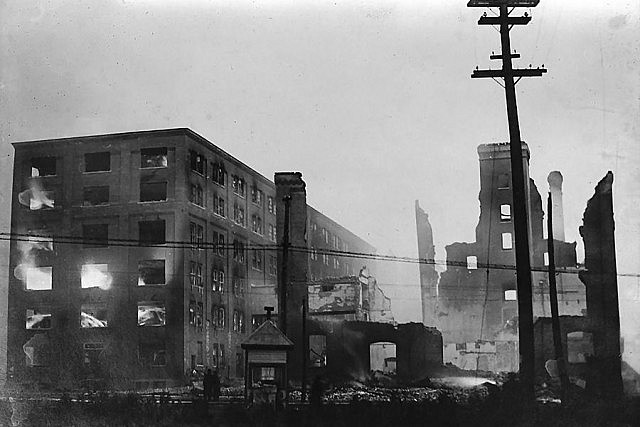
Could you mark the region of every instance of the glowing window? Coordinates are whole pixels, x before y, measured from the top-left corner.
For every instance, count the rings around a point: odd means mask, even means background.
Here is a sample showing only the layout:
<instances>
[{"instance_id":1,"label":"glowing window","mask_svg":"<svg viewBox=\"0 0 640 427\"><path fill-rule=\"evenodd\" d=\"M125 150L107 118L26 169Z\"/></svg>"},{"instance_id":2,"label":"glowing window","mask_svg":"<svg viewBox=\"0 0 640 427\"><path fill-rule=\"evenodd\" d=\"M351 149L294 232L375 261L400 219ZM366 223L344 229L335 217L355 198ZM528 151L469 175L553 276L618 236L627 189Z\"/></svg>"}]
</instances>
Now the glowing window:
<instances>
[{"instance_id":1,"label":"glowing window","mask_svg":"<svg viewBox=\"0 0 640 427\"><path fill-rule=\"evenodd\" d=\"M505 290L504 293L504 300L507 301L517 301L517 291L515 290Z\"/></svg>"},{"instance_id":2,"label":"glowing window","mask_svg":"<svg viewBox=\"0 0 640 427\"><path fill-rule=\"evenodd\" d=\"M112 282L112 278L108 271L108 264L86 264L82 266L81 277L81 286L83 289L92 288L110 289Z\"/></svg>"},{"instance_id":3,"label":"glowing window","mask_svg":"<svg viewBox=\"0 0 640 427\"><path fill-rule=\"evenodd\" d=\"M502 249L507 250L509 250L513 248L512 235L511 233L502 233Z\"/></svg>"},{"instance_id":4,"label":"glowing window","mask_svg":"<svg viewBox=\"0 0 640 427\"><path fill-rule=\"evenodd\" d=\"M511 219L511 206L508 204L502 204L500 207L500 217L501 221L510 221Z\"/></svg>"},{"instance_id":5,"label":"glowing window","mask_svg":"<svg viewBox=\"0 0 640 427\"><path fill-rule=\"evenodd\" d=\"M31 267L26 269L26 281L25 286L27 290L52 290L52 267Z\"/></svg>"},{"instance_id":6,"label":"glowing window","mask_svg":"<svg viewBox=\"0 0 640 427\"><path fill-rule=\"evenodd\" d=\"M544 252L543 256L544 262L544 266L548 266L549 264L549 256L548 252Z\"/></svg>"},{"instance_id":7,"label":"glowing window","mask_svg":"<svg viewBox=\"0 0 640 427\"><path fill-rule=\"evenodd\" d=\"M477 261L477 257L475 256L468 256L467 259L467 269L472 270L474 270L478 268Z\"/></svg>"}]
</instances>

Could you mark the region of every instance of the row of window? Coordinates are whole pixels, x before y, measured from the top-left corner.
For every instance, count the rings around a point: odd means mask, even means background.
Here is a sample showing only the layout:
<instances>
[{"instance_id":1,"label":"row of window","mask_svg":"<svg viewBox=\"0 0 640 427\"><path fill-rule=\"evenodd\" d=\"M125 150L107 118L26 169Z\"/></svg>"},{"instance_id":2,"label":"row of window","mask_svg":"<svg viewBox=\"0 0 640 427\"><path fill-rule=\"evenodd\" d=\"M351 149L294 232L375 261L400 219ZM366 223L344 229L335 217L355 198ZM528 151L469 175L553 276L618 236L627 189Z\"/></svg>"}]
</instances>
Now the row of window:
<instances>
[{"instance_id":1,"label":"row of window","mask_svg":"<svg viewBox=\"0 0 640 427\"><path fill-rule=\"evenodd\" d=\"M203 176L207 176L207 163L205 157L196 151L190 150L190 160L191 170ZM226 173L222 162L217 163L210 163L211 173L211 177L214 182L225 187L225 177ZM238 196L244 198L246 197L246 180L242 177L235 174L231 176L232 188L233 193ZM264 202L264 192L254 184L251 188L251 202L258 206L262 206ZM276 213L273 197L268 196L268 210L272 215Z\"/></svg>"},{"instance_id":2,"label":"row of window","mask_svg":"<svg viewBox=\"0 0 640 427\"><path fill-rule=\"evenodd\" d=\"M167 157L167 147L154 147L152 148L144 148L140 150L140 168L165 168L168 166ZM84 154L84 172L88 173L95 172L107 172L111 171L111 152L93 152ZM54 157L37 157L31 159L31 177L36 177L57 176L57 159Z\"/></svg>"},{"instance_id":3,"label":"row of window","mask_svg":"<svg viewBox=\"0 0 640 427\"><path fill-rule=\"evenodd\" d=\"M340 237L332 233L328 230L322 226L321 231L322 240L326 244L331 246L332 249L344 251L346 252L349 251L349 247L347 243L342 241ZM311 230L316 233L317 227L316 223L312 222L311 225Z\"/></svg>"},{"instance_id":4,"label":"row of window","mask_svg":"<svg viewBox=\"0 0 640 427\"><path fill-rule=\"evenodd\" d=\"M163 367L167 365L167 355L165 343L159 342L153 342L151 343L139 343L137 351L137 356L139 364L144 367ZM102 363L104 358L103 353L106 345L102 342L88 342L83 344L83 363L85 367L91 370L99 371L102 367ZM51 359L50 349L45 346L41 346L25 345L26 365L29 367L45 367L49 366ZM213 366L218 368L224 366L226 362L225 344L215 342L211 344L211 358ZM197 355L192 355L192 359L191 364L193 368L204 365L204 350L202 341L197 341Z\"/></svg>"},{"instance_id":5,"label":"row of window","mask_svg":"<svg viewBox=\"0 0 640 427\"><path fill-rule=\"evenodd\" d=\"M105 290L110 289L113 282L113 277L109 271L108 264L84 264L81 268L81 289L99 288ZM159 259L139 260L138 265L138 286L160 285L166 285L165 260ZM53 266L39 266L37 267L29 267L24 270L24 276L25 290L52 290L52 284ZM197 288L201 293L204 285L202 264L191 260L189 267L189 282L192 288ZM225 274L224 269L214 267L211 274L212 282L212 291L217 292L224 292ZM233 286L235 295L243 295L245 286L243 278L234 278ZM273 255L270 259L269 272L274 275L276 274L276 259ZM261 269L261 258L254 258L254 268Z\"/></svg>"},{"instance_id":6,"label":"row of window","mask_svg":"<svg viewBox=\"0 0 640 427\"><path fill-rule=\"evenodd\" d=\"M164 302L138 302L137 307L137 325L143 327L166 326L166 311ZM80 328L107 328L109 323L107 312L106 305L95 303L81 305L80 320ZM46 330L52 328L52 310L43 306L38 308L30 308L26 310L25 328L29 330Z\"/></svg>"},{"instance_id":7,"label":"row of window","mask_svg":"<svg viewBox=\"0 0 640 427\"><path fill-rule=\"evenodd\" d=\"M55 209L57 196L56 191L49 189L43 189L39 187L34 187L18 195L20 203L32 210L49 209ZM158 182L140 182L139 202L158 202L167 200L167 181L160 181ZM87 207L108 205L110 201L110 193L109 186L88 186L83 188L82 206Z\"/></svg>"},{"instance_id":8,"label":"row of window","mask_svg":"<svg viewBox=\"0 0 640 427\"><path fill-rule=\"evenodd\" d=\"M340 258L335 256L332 256L328 254L322 254L322 263L327 266L332 265L335 270L340 269L342 265ZM317 249L313 246L312 246L309 254L312 261L319 261L318 253ZM346 262L344 263L345 275L352 275L353 271L350 263Z\"/></svg>"}]
</instances>

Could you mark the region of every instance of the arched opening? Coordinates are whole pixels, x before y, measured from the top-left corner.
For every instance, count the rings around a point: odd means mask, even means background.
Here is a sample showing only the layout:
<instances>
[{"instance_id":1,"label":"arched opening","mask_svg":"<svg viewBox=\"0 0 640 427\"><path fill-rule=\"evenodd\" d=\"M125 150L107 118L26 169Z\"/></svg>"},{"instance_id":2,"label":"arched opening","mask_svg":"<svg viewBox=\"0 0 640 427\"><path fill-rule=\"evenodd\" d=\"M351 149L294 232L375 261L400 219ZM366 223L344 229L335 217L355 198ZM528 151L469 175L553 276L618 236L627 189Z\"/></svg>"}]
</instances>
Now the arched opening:
<instances>
[{"instance_id":1,"label":"arched opening","mask_svg":"<svg viewBox=\"0 0 640 427\"><path fill-rule=\"evenodd\" d=\"M396 375L396 344L391 342L378 342L370 344L370 367L371 371L379 371L391 375Z\"/></svg>"}]
</instances>

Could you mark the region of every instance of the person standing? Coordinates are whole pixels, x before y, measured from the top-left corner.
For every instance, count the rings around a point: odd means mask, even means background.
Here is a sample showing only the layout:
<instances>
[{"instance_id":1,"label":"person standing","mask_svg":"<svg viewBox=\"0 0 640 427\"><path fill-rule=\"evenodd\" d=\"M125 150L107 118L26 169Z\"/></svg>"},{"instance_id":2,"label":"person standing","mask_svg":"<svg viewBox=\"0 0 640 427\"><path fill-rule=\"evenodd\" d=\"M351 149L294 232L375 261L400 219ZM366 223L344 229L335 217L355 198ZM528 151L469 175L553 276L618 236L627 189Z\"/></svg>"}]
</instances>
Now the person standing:
<instances>
[{"instance_id":1,"label":"person standing","mask_svg":"<svg viewBox=\"0 0 640 427\"><path fill-rule=\"evenodd\" d=\"M213 398L213 400L217 402L219 400L220 394L220 390L221 386L220 381L217 370L214 370L214 371L211 377L211 383Z\"/></svg>"},{"instance_id":2,"label":"person standing","mask_svg":"<svg viewBox=\"0 0 640 427\"><path fill-rule=\"evenodd\" d=\"M207 369L207 371L205 374L203 379L204 397L206 401L210 401L212 397L212 393L214 389L214 378L218 378L216 377L212 373L211 369Z\"/></svg>"}]
</instances>

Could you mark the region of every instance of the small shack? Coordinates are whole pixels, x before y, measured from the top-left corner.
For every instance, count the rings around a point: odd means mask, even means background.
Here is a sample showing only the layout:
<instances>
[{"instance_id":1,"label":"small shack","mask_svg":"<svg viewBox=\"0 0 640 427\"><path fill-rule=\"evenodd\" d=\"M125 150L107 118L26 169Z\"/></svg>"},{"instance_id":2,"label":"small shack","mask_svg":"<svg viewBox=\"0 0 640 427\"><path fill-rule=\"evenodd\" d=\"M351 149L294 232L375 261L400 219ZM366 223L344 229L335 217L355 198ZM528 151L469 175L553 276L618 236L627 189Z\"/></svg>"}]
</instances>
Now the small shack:
<instances>
[{"instance_id":1,"label":"small shack","mask_svg":"<svg viewBox=\"0 0 640 427\"><path fill-rule=\"evenodd\" d=\"M245 352L245 401L250 404L267 404L277 409L285 406L288 400L287 381L287 373L288 353L295 345L278 328L270 318L270 308L264 307L267 311L267 318L241 345Z\"/></svg>"}]
</instances>

